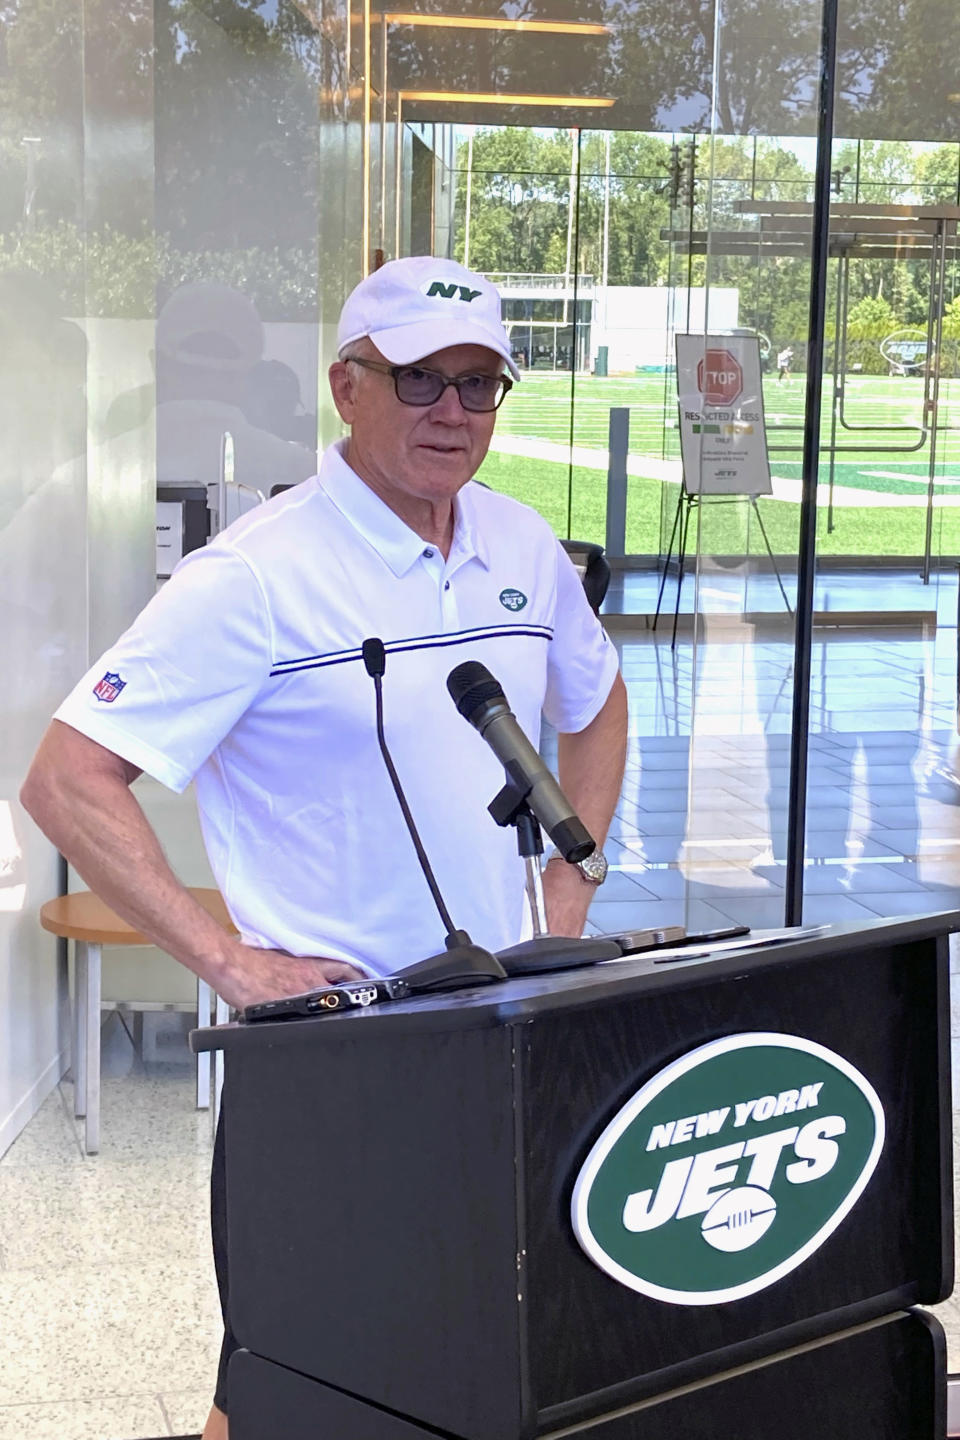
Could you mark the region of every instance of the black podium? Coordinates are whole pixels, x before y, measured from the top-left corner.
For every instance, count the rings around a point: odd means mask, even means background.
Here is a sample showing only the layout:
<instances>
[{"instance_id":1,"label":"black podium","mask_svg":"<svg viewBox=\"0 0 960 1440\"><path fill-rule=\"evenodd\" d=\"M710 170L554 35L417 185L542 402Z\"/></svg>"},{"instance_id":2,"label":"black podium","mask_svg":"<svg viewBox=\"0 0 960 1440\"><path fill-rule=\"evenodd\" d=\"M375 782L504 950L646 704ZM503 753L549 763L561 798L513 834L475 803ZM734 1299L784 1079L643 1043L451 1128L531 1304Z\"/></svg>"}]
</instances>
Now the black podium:
<instances>
[{"instance_id":1,"label":"black podium","mask_svg":"<svg viewBox=\"0 0 960 1440\"><path fill-rule=\"evenodd\" d=\"M583 969L323 1018L196 1032L195 1048L224 1047L231 1322L242 1347L230 1366L232 1440L414 1440L513 1440L573 1434L586 1440L659 1440L668 1436L848 1440L945 1434L945 1350L937 1321L911 1307L945 1299L953 1285L947 935L960 924L955 913L797 934L697 956L650 954Z\"/></svg>"}]
</instances>

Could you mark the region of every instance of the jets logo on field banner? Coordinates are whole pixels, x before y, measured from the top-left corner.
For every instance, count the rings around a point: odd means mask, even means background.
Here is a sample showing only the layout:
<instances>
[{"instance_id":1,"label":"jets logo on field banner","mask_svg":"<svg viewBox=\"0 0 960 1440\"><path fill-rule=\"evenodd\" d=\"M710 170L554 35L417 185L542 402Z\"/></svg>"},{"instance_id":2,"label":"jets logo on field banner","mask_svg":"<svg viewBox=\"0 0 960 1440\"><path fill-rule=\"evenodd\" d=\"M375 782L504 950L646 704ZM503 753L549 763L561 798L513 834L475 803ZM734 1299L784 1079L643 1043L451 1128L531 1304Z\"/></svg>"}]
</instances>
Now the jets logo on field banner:
<instances>
[{"instance_id":1,"label":"jets logo on field banner","mask_svg":"<svg viewBox=\"0 0 960 1440\"><path fill-rule=\"evenodd\" d=\"M819 1248L855 1205L874 1171L884 1144L884 1114L879 1098L867 1079L840 1055L801 1037L772 1033L744 1033L713 1041L687 1054L654 1076L613 1118L594 1145L576 1181L572 1203L573 1229L586 1254L617 1281L654 1299L700 1306L732 1301L760 1291L794 1270Z\"/></svg>"},{"instance_id":2,"label":"jets logo on field banner","mask_svg":"<svg viewBox=\"0 0 960 1440\"><path fill-rule=\"evenodd\" d=\"M507 609L513 612L517 612L523 609L527 603L527 598L523 593L516 589L512 588L506 588L500 592L499 599L501 604Z\"/></svg>"},{"instance_id":3,"label":"jets logo on field banner","mask_svg":"<svg viewBox=\"0 0 960 1440\"><path fill-rule=\"evenodd\" d=\"M121 679L120 674L108 671L94 687L93 692L98 701L109 703L115 701L125 687L127 682Z\"/></svg>"}]
</instances>

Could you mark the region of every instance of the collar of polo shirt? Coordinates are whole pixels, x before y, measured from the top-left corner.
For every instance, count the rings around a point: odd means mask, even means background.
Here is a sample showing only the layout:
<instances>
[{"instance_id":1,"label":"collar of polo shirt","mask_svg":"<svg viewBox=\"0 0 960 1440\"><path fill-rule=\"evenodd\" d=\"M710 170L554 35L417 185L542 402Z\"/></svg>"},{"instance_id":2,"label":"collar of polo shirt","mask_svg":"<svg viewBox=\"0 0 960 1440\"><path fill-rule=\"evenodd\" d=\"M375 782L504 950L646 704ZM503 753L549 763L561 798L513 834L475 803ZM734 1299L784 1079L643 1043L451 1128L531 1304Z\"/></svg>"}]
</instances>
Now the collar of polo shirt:
<instances>
[{"instance_id":1,"label":"collar of polo shirt","mask_svg":"<svg viewBox=\"0 0 960 1440\"><path fill-rule=\"evenodd\" d=\"M325 452L320 469L321 484L333 503L375 549L398 577L407 573L430 545L414 531L354 472L343 457L347 442L343 439ZM490 565L488 547L478 528L468 484L454 497L455 529L449 558L468 559L475 556L488 570Z\"/></svg>"}]
</instances>

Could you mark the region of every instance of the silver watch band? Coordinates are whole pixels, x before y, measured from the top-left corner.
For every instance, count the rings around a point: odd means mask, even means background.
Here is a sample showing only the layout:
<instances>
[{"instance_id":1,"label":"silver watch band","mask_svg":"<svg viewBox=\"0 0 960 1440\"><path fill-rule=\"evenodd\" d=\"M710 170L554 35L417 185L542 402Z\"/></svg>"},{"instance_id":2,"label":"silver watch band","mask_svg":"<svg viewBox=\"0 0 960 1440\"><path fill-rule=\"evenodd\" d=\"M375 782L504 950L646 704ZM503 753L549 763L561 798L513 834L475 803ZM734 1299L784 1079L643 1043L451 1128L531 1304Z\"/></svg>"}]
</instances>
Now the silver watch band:
<instances>
[{"instance_id":1,"label":"silver watch band","mask_svg":"<svg viewBox=\"0 0 960 1440\"><path fill-rule=\"evenodd\" d=\"M574 866L579 872L584 882L596 888L605 882L608 871L608 862L602 850L597 849L583 861L575 862ZM554 860L564 860L559 852L555 849L545 857L548 864Z\"/></svg>"}]
</instances>

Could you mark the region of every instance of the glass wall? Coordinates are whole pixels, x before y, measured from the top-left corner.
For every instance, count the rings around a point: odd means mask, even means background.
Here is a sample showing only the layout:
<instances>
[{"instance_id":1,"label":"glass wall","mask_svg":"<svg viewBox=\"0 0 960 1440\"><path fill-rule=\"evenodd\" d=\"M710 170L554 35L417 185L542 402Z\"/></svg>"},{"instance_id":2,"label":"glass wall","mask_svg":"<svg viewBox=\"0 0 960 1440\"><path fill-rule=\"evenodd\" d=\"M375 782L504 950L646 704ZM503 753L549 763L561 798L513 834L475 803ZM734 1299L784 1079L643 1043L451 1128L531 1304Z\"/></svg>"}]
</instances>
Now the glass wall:
<instances>
[{"instance_id":1,"label":"glass wall","mask_svg":"<svg viewBox=\"0 0 960 1440\"><path fill-rule=\"evenodd\" d=\"M0 494L0 661L7 680L2 722L4 779L0 799L0 1152L61 1072L63 978L37 925L37 910L60 886L56 856L19 808L16 795L50 715L87 665L132 619L179 556L277 484L291 484L315 472L318 431L333 430L318 381L323 353L330 354L341 300L364 264L363 51L351 46L352 20L347 7L162 0L119 9L106 0L53 6L38 0L12 0L0 16L0 407L3 419ZM148 991L141 962L136 999Z\"/></svg>"},{"instance_id":2,"label":"glass wall","mask_svg":"<svg viewBox=\"0 0 960 1440\"><path fill-rule=\"evenodd\" d=\"M426 250L455 256L496 278L523 381L504 408L482 479L537 506L561 535L604 543L615 564L609 624L637 620L626 645L674 696L648 723L677 744L672 847L640 833L646 793L624 828L642 877L656 864L681 881L689 919L715 882L753 918L783 918L791 737L797 733L795 627L802 506L817 471L813 658L815 729L832 737L809 774L824 804L808 837L810 886L846 885L872 861L893 867L902 906L930 904L924 874L941 875L951 856L929 826L947 829L954 660L943 626L956 617L956 423L960 330L956 232L960 209L958 98L942 56L959 20L938 0L841 12L822 337L812 333L810 308L820 66L820 9L807 3L695 5L666 23L662 7L647 2L534 5L521 19L489 0L445 11L300 0L158 0L117 13L103 0L79 10L20 0L5 10L0 88L0 284L6 297L4 530L12 582L5 587L7 667L15 675L39 652L52 696L124 625L181 552L274 488L313 473L317 448L340 432L322 381L343 294L384 257ZM880 667L895 676L869 727L860 700ZM916 738L888 746L898 760L868 763L867 729ZM746 467L718 465L715 427L732 427ZM740 375L740 389L689 390L696 372ZM36 590L52 562L47 612L12 598ZM897 770L896 794L874 789L884 763ZM611 423L628 436L623 462L610 455ZM39 725L35 716L17 754L20 773ZM821 374L810 384L811 339L820 340ZM820 440L815 466L802 447L814 423ZM920 778L924 803L905 792Z\"/></svg>"},{"instance_id":3,"label":"glass wall","mask_svg":"<svg viewBox=\"0 0 960 1440\"><path fill-rule=\"evenodd\" d=\"M654 625L668 652L635 627L623 644L626 663L650 674L651 691L672 700L651 708L634 757L645 777L633 776L633 814L619 817L635 879L681 899L687 922L782 923L790 827L795 848L806 825L803 915L836 919L936 908L952 896L926 884L947 874L950 800L956 570L952 385L959 148L948 77L934 67L940 90L918 98L926 53L915 42L934 16L897 13L901 56L889 67L875 30L895 22L880 6L869 24L842 14L835 133L829 138L830 227L822 263L826 289L821 335L810 316L822 17L817 6L710 6L666 37L652 8L600 9L570 20L598 25L596 36L581 34L574 69L567 34L541 40L551 64L544 69L530 61L529 37L496 10L460 17L456 25L436 16L384 20L403 117L449 118L453 254L495 277L525 381L510 398L481 478L535 504L562 535L606 543L616 568L607 611ZM796 695L801 510L816 475L810 752L797 715L806 714L806 675ZM700 337L687 371L722 371L728 354L746 386L707 405L702 391L685 451L677 337ZM623 520L609 513L611 414L625 413L629 434ZM725 477L708 462L708 426L754 433ZM669 809L652 816L656 767L672 741ZM934 784L924 833L914 792ZM819 346L816 404L808 381L812 340ZM564 76L547 105L543 76ZM804 441L815 423L820 445L805 455ZM791 773L808 781L790 798ZM654 46L658 65L635 63Z\"/></svg>"},{"instance_id":4,"label":"glass wall","mask_svg":"<svg viewBox=\"0 0 960 1440\"><path fill-rule=\"evenodd\" d=\"M5 11L0 96L0 279L5 295L9 475L3 500L11 562L42 576L41 536L62 525L69 538L56 556L74 638L54 648L64 676L117 632L183 550L263 496L314 471L317 447L340 432L322 382L343 294L384 257L427 250L455 256L496 278L523 381L504 408L482 479L537 506L561 535L604 543L616 566L607 610L654 626L638 649L670 637L671 721L683 753L683 785L674 785L676 846L638 844L638 863L681 866L688 906L708 898L690 868L705 859L767 919L782 919L790 738L796 727L794 634L801 507L812 478L802 447L810 425L811 247L820 73L820 10L807 4L695 6L666 24L659 5L536 5L521 20L489 0L450 13L342 2L158 0L118 15L105 3L47 13L40 0L20 0ZM960 181L957 97L940 54L957 17L933 0L894 11L878 0L869 19L841 11L819 403L815 597L818 725L836 734L848 707L828 682L840 644L860 644L867 620L902 661L884 715L897 730L941 735L906 757L902 779L945 769L953 705L950 653L923 647L955 615L957 531L955 427L960 337L956 234ZM700 336L696 368L747 367L747 387L693 422L679 392L677 342ZM712 425L753 428L749 483L703 469ZM873 801L866 829L835 803L818 817L837 862L878 843ZM889 796L904 822L901 880L915 882L925 839L914 802ZM611 488L610 424L628 436L621 486ZM732 741L736 759L766 778L728 775L716 755ZM746 800L734 824L718 816L726 797ZM823 773L852 778L849 756ZM11 672L25 663L9 637ZM876 38L898 36L896 57ZM5 633L21 636L19 611Z\"/></svg>"},{"instance_id":5,"label":"glass wall","mask_svg":"<svg viewBox=\"0 0 960 1440\"><path fill-rule=\"evenodd\" d=\"M83 287L72 251L84 194L81 6L66 4L44 18L25 13L5 29L0 200L0 408L3 440L0 458L0 660L7 683L0 734L0 1088L0 1148L6 1149L22 1120L16 1109L62 1046L57 969L35 924L34 907L57 889L57 857L20 811L15 799L29 758L52 710L81 668L86 651L85 479L88 341L83 323ZM46 205L54 212L49 227L43 218Z\"/></svg>"},{"instance_id":6,"label":"glass wall","mask_svg":"<svg viewBox=\"0 0 960 1440\"><path fill-rule=\"evenodd\" d=\"M456 257L496 279L523 383L508 397L481 479L537 507L561 536L604 543L615 568L606 611L632 697L628 772L608 847L616 880L601 896L607 925L682 922L693 928L872 919L955 907L960 806L956 734L960 452L960 81L960 9L953 0L861 0L841 6L835 92L822 95L821 1L548 0L415 2L403 9L357 0L10 0L0 10L0 658L6 678L0 763L0 1154L63 1066L62 975L40 938L35 913L60 883L55 856L18 808L16 793L50 713L93 657L125 626L183 552L274 490L314 473L318 448L341 433L324 381L344 294L383 259L426 251ZM829 226L816 270L816 181L827 166ZM817 144L823 99L835 103L833 133ZM801 882L791 911L789 865L799 857ZM806 647L796 615L806 605L813 639Z\"/></svg>"}]
</instances>

